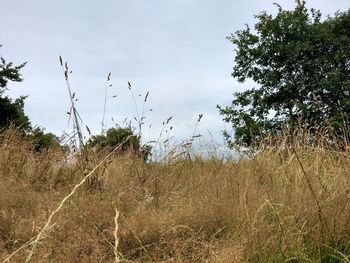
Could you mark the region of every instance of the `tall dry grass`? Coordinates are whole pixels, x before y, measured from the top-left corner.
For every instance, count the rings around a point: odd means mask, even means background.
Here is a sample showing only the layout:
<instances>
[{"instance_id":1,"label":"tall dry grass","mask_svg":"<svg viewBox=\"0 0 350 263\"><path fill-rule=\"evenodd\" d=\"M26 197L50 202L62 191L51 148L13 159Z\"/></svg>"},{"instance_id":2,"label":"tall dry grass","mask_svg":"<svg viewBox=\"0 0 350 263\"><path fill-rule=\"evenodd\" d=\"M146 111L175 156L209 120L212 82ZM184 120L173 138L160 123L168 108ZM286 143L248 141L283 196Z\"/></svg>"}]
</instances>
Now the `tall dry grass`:
<instances>
[{"instance_id":1,"label":"tall dry grass","mask_svg":"<svg viewBox=\"0 0 350 263\"><path fill-rule=\"evenodd\" d=\"M178 159L164 163L146 163L139 159L126 156L114 156L96 170L94 175L98 183L77 189L70 198L55 215L41 237L31 258L31 262L234 262L349 262L350 220L350 160L346 145L330 146L329 140L321 136L312 139L301 132L296 137L293 147L288 144L288 138L270 140L259 146L254 154L248 157L243 155L224 161L217 158L205 158L197 157ZM91 171L100 159L91 152L78 162L69 161L66 155L57 148L41 154L33 153L31 144L21 139L13 130L2 134L0 147L0 262L11 256L7 262L24 262L32 248L33 241L42 230L50 215L84 178L84 171Z\"/></svg>"}]
</instances>

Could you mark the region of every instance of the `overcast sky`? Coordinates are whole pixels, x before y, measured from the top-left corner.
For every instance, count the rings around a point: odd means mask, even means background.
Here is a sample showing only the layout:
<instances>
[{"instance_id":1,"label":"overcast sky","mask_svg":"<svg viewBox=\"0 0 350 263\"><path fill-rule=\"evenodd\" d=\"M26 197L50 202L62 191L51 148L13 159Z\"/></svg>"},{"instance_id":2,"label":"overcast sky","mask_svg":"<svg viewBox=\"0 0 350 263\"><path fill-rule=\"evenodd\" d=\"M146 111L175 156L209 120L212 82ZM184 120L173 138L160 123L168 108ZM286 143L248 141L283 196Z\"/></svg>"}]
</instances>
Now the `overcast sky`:
<instances>
[{"instance_id":1,"label":"overcast sky","mask_svg":"<svg viewBox=\"0 0 350 263\"><path fill-rule=\"evenodd\" d=\"M248 0L242 1L224 0L61 0L0 0L1 14L0 55L14 63L29 62L22 71L24 80L21 84L11 83L7 94L14 98L20 95L28 95L25 106L25 110L34 125L45 127L47 131L60 135L67 127L69 104L69 97L58 58L60 54L73 72L70 77L72 88L78 99L77 108L84 122L95 133L101 132L105 84L108 73L112 73L111 80L112 86L108 90L106 121L108 127L114 126L111 117L120 125L125 118L132 119L137 113L127 86L129 80L135 94L139 110L142 111L143 97L149 90L149 98L145 107L146 122L144 132L146 138L158 138L163 121L172 116L172 135L179 139L191 137L199 113L204 115L197 131L207 137L209 131L218 142L222 141L221 130L230 127L224 124L216 108L217 104L224 106L229 104L232 98L232 92L251 87L253 83L239 84L230 76L233 66L234 46L225 38L248 24L253 25L255 21L254 16L264 10L276 14L276 7L272 2L278 2L284 9L292 9L295 4L294 0ZM309 0L307 6L321 9L322 15L331 14L338 10L344 11L350 8L349 0Z\"/></svg>"}]
</instances>

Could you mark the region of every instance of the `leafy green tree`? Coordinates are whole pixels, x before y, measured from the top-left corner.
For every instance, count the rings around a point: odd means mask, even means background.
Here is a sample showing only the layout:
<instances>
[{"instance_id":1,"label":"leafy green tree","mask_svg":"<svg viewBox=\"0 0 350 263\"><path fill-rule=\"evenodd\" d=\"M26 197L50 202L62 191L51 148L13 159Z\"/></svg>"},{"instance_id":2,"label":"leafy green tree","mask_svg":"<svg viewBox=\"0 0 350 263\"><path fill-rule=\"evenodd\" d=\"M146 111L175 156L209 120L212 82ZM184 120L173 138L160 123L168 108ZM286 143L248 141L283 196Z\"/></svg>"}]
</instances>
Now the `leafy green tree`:
<instances>
[{"instance_id":1,"label":"leafy green tree","mask_svg":"<svg viewBox=\"0 0 350 263\"><path fill-rule=\"evenodd\" d=\"M225 133L228 142L234 141L239 144L248 146L272 130L277 131L286 126L293 130L296 121L300 121L302 127L314 132L326 123L331 125L337 134L341 134L344 121L347 122L350 111L350 11L337 13L332 17L322 19L319 11L313 9L308 10L305 5L305 1L297 0L295 10L283 10L277 3L278 11L277 15L273 16L264 12L256 16L258 21L255 25L255 31L248 26L227 38L236 46L235 63L232 76L242 83L251 78L258 86L242 92L236 92L231 105L226 107L217 106L225 121L231 124L234 131L234 139Z\"/></svg>"},{"instance_id":2,"label":"leafy green tree","mask_svg":"<svg viewBox=\"0 0 350 263\"><path fill-rule=\"evenodd\" d=\"M140 146L141 144L139 136L135 135L131 127L127 127L123 128L118 126L117 128L109 128L105 134L92 136L88 144L90 146L95 148L99 151L109 151L113 150L116 146L120 145L120 152L125 153L131 151L142 157L146 161L150 154L151 150L151 146L147 145Z\"/></svg>"},{"instance_id":3,"label":"leafy green tree","mask_svg":"<svg viewBox=\"0 0 350 263\"><path fill-rule=\"evenodd\" d=\"M21 96L20 98L13 100L4 94L7 88L8 81L21 82L23 79L19 71L24 67L26 63L21 64L15 67L12 62L7 63L3 57L0 57L0 130L5 128L12 124L19 128L23 132L27 132L31 129L31 125L29 119L24 112L24 104L25 96Z\"/></svg>"}]
</instances>

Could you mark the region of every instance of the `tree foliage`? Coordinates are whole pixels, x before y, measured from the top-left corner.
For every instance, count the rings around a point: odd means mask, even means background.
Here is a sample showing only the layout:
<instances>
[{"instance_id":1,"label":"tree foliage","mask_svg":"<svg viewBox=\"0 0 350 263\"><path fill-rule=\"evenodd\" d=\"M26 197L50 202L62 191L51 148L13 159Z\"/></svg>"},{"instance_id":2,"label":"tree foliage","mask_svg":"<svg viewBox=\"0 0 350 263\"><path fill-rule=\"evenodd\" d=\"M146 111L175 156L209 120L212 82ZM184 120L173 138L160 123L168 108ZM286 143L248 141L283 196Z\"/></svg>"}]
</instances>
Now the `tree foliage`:
<instances>
[{"instance_id":1,"label":"tree foliage","mask_svg":"<svg viewBox=\"0 0 350 263\"><path fill-rule=\"evenodd\" d=\"M14 125L23 133L30 131L31 127L31 125L28 117L25 115L24 110L24 103L25 97L23 96L14 100L13 100L7 96L0 96L0 128L1 130L5 128L9 127L10 123Z\"/></svg>"},{"instance_id":2,"label":"tree foliage","mask_svg":"<svg viewBox=\"0 0 350 263\"><path fill-rule=\"evenodd\" d=\"M8 62L2 57L0 57L0 129L6 128L11 124L13 124L23 132L27 132L31 129L31 125L29 119L24 112L24 104L25 96L21 96L20 98L13 100L4 94L7 88L8 81L20 82L23 80L20 70L24 67L26 63L23 63L15 67L12 62Z\"/></svg>"},{"instance_id":3,"label":"tree foliage","mask_svg":"<svg viewBox=\"0 0 350 263\"><path fill-rule=\"evenodd\" d=\"M33 142L34 151L39 152L48 148L60 145L57 137L50 133L45 133L43 129L39 128L32 128L30 120L24 111L24 103L27 96L21 96L14 100L4 94L7 89L7 85L9 81L22 82L23 80L20 70L27 64L25 63L15 66L12 62L8 62L2 57L0 57L0 132L3 131L12 125L14 125L21 134Z\"/></svg>"},{"instance_id":4,"label":"tree foliage","mask_svg":"<svg viewBox=\"0 0 350 263\"><path fill-rule=\"evenodd\" d=\"M350 113L350 11L338 13L323 20L319 11L313 9L308 10L305 5L305 1L298 0L294 10L284 10L278 5L278 14L273 16L264 12L256 16L258 21L255 25L255 31L248 26L227 38L236 46L235 63L232 76L240 82L244 82L248 79L253 80L258 86L242 92L236 92L231 105L223 108L218 106L219 110L225 121L231 124L235 132L234 141L242 145L249 145L255 140L259 140L260 136L287 125L291 130L297 119L303 127L311 131L318 129L326 123L330 124L339 135L341 130ZM232 142L232 138L226 133L227 142Z\"/></svg>"},{"instance_id":5,"label":"tree foliage","mask_svg":"<svg viewBox=\"0 0 350 263\"><path fill-rule=\"evenodd\" d=\"M133 129L130 127L121 128L123 127L118 127L116 128L109 128L104 135L93 135L88 144L91 148L92 147L96 148L98 152L105 151L112 151L115 147L120 145L120 153L132 152L143 158L145 160L147 160L149 156L152 148L148 145L141 145L140 137L134 134Z\"/></svg>"},{"instance_id":6,"label":"tree foliage","mask_svg":"<svg viewBox=\"0 0 350 263\"><path fill-rule=\"evenodd\" d=\"M7 63L5 59L2 57L0 57L1 64L0 65L0 94L3 93L6 88L8 81L13 81L20 82L23 80L20 71L25 65L27 63L23 63L17 66L14 66L12 62Z\"/></svg>"}]
</instances>

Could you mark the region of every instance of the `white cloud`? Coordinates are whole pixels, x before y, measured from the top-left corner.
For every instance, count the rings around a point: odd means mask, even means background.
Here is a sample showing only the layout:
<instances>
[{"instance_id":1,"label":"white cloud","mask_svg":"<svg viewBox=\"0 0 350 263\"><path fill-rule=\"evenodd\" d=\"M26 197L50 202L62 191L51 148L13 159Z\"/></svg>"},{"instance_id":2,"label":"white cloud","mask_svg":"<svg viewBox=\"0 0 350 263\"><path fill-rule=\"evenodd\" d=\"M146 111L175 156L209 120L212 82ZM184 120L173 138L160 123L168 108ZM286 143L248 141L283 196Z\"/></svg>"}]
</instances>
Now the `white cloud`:
<instances>
[{"instance_id":1,"label":"white cloud","mask_svg":"<svg viewBox=\"0 0 350 263\"><path fill-rule=\"evenodd\" d=\"M251 82L244 85L236 83L230 76L233 66L234 48L225 37L243 27L245 23L254 24L254 15L262 11L277 12L272 0L267 1L253 0L242 1L220 0L216 1L182 0L172 1L150 0L116 1L112 0L96 1L74 1L14 0L2 2L2 22L1 39L3 46L0 51L4 57L17 63L28 60L28 64L23 71L25 82L18 84L10 84L10 96L27 95L26 111L33 123L46 127L48 131L58 133L65 128L67 121L66 111L69 109L68 96L62 72L58 62L59 54L67 59L72 70L71 83L79 99L77 106L86 124L96 132L100 131L100 123L102 116L104 87L107 74L112 71L112 86L109 91L111 95L119 95L114 99L109 99L107 113L108 124L112 126L111 117L120 122L126 117L132 119L135 114L134 106L126 85L128 81L132 82L136 94L150 92L148 107L155 110L147 113L147 122L153 124L153 131L145 131L147 136L158 136L164 119L172 115L175 128L174 134L180 138L191 137L196 118L202 112L204 116L199 128L201 132L209 130L222 142L220 132L225 126L218 114L215 104L226 105L230 103L233 91L241 90L253 84ZM326 1L309 0L307 6L320 8L323 14L332 14L338 9L345 10L349 7L348 0ZM291 0L277 1L285 8L292 8L295 2Z\"/></svg>"}]
</instances>

